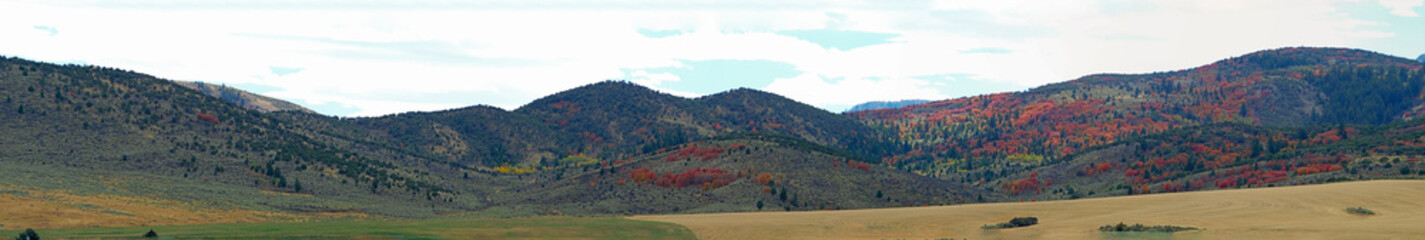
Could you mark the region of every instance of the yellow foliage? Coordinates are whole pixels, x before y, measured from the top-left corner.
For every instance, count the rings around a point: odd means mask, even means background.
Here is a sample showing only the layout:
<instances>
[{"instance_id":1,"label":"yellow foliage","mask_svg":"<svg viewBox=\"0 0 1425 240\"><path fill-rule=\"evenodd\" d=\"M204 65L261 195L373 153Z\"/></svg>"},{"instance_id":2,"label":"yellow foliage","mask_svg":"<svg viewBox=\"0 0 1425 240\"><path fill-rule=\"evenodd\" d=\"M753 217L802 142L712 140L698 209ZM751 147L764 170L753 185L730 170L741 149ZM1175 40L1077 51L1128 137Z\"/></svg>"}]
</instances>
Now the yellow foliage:
<instances>
[{"instance_id":1,"label":"yellow foliage","mask_svg":"<svg viewBox=\"0 0 1425 240\"><path fill-rule=\"evenodd\" d=\"M1012 155L1006 157L1006 161L1007 160L1018 162L1039 162L1043 160L1043 156L1032 154L1020 154L1016 154Z\"/></svg>"},{"instance_id":2,"label":"yellow foliage","mask_svg":"<svg viewBox=\"0 0 1425 240\"><path fill-rule=\"evenodd\" d=\"M522 174L535 172L533 167L527 168L523 168L506 164L498 167L494 168L495 171L506 174Z\"/></svg>"}]
</instances>

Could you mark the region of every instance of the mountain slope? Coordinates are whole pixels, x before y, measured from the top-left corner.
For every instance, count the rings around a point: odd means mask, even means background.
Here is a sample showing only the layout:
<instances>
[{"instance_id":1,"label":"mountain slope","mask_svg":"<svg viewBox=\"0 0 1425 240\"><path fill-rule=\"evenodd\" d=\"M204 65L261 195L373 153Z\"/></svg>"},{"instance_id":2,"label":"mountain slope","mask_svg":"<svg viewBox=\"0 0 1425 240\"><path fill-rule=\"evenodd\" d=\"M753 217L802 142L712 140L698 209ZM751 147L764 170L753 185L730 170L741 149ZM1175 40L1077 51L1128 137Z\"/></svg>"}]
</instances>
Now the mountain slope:
<instances>
[{"instance_id":1,"label":"mountain slope","mask_svg":"<svg viewBox=\"0 0 1425 240\"><path fill-rule=\"evenodd\" d=\"M1425 119L1379 126L1326 126L1287 128L1253 126L1235 123L1222 123L1177 129L1097 147L1066 157L1062 160L1027 169L995 179L987 179L985 186L999 186L1005 193L1026 198L1053 199L1257 187L1315 184L1328 182L1375 179L1414 179L1425 175L1425 165L1419 162L1425 152Z\"/></svg>"},{"instance_id":2,"label":"mountain slope","mask_svg":"<svg viewBox=\"0 0 1425 240\"><path fill-rule=\"evenodd\" d=\"M431 216L435 211L479 207L480 201L451 201L461 193L479 193L481 188L448 180L456 174L435 175L422 161L395 161L392 155L332 144L321 137L290 128L291 124L162 79L127 71L97 67L38 63L15 58L0 59L0 94L6 103L0 107L0 161L8 171L0 184L72 191L76 193L104 193L187 201L196 204L225 204L242 209L309 214L328 212L369 213L398 216Z\"/></svg>"},{"instance_id":3,"label":"mountain slope","mask_svg":"<svg viewBox=\"0 0 1425 240\"><path fill-rule=\"evenodd\" d=\"M1378 124L1411 119L1420 114L1425 100L1421 94L1425 81L1418 62L1360 50L1321 48L1286 48L1256 52L1188 70L1133 75L1115 74L1090 75L1076 80L1038 87L1025 92L995 94L935 102L907 107L849 113L870 124L895 129L903 141L913 146L913 150L886 159L895 167L933 175L990 166L1022 165L1031 166L1121 139L1214 122L1234 122L1272 126L1300 126L1320 124Z\"/></svg>"},{"instance_id":4,"label":"mountain slope","mask_svg":"<svg viewBox=\"0 0 1425 240\"><path fill-rule=\"evenodd\" d=\"M497 213L520 212L544 214L633 214L846 209L974 202L1000 199L1002 195L978 189L964 189L959 185L936 179L848 160L835 150L792 137L768 135L741 135L688 143L626 159L611 161L590 160L584 163L572 163L572 167L525 176L526 185L507 190L508 194L495 195L495 200L501 207L487 211Z\"/></svg>"},{"instance_id":5,"label":"mountain slope","mask_svg":"<svg viewBox=\"0 0 1425 240\"><path fill-rule=\"evenodd\" d=\"M191 81L174 81L178 84L238 105L244 108L255 110L262 112L287 111L297 111L313 113L313 111L302 106L278 99L266 96L260 95L223 85L215 85L201 82Z\"/></svg>"}]
</instances>

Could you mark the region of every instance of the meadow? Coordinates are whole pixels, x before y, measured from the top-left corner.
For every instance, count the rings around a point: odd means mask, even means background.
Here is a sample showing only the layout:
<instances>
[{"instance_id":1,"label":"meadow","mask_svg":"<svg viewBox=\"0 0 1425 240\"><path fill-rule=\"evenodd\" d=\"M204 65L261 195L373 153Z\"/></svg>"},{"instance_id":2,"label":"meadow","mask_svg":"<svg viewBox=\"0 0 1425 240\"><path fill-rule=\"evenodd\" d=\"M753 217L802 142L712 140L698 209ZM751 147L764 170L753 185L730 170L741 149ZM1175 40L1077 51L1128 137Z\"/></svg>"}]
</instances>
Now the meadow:
<instances>
[{"instance_id":1,"label":"meadow","mask_svg":"<svg viewBox=\"0 0 1425 240\"><path fill-rule=\"evenodd\" d=\"M704 240L731 239L1410 239L1425 235L1421 222L1425 222L1425 180L1382 180L1302 186L1144 195L1074 200L855 210L794 212L766 212L636 216L631 219L669 222L686 226ZM1106 233L1098 231L1099 226L1121 223L1131 224L1190 226L1204 229L1172 233ZM982 229L981 226L1029 216L1038 217L1038 225L1006 229ZM1346 208L1361 207L1374 211L1374 215L1351 214Z\"/></svg>"}]
</instances>

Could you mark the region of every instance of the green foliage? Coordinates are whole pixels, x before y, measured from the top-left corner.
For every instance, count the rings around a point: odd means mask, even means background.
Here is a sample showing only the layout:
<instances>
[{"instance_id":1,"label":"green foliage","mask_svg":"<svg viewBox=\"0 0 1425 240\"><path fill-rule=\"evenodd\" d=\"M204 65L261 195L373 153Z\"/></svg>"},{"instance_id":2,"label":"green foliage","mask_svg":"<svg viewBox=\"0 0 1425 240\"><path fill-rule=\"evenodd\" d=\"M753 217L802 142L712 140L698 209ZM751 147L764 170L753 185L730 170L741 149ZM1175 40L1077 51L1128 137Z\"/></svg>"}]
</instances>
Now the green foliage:
<instances>
[{"instance_id":1,"label":"green foliage","mask_svg":"<svg viewBox=\"0 0 1425 240\"><path fill-rule=\"evenodd\" d=\"M1345 209L1347 210L1345 211L1352 214L1365 215L1375 215L1375 212L1371 210L1361 207L1353 207Z\"/></svg>"},{"instance_id":2,"label":"green foliage","mask_svg":"<svg viewBox=\"0 0 1425 240\"><path fill-rule=\"evenodd\" d=\"M1035 225L1038 223L1037 217L1016 217L1007 222L999 223L991 225L985 225L980 228L988 230L991 229L999 229L1010 228L1023 227Z\"/></svg>"},{"instance_id":3,"label":"green foliage","mask_svg":"<svg viewBox=\"0 0 1425 240\"><path fill-rule=\"evenodd\" d=\"M32 229L27 228L14 239L17 240L39 240L41 239L37 233Z\"/></svg>"}]
</instances>

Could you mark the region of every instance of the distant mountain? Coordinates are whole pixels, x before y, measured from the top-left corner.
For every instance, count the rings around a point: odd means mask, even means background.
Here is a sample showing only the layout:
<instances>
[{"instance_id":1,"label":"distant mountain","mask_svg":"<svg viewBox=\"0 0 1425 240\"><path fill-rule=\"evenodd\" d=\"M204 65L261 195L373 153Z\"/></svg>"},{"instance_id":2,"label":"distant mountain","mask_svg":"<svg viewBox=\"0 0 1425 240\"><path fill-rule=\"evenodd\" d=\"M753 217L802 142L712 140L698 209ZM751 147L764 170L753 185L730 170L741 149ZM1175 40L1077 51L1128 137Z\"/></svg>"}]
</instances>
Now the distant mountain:
<instances>
[{"instance_id":1,"label":"distant mountain","mask_svg":"<svg viewBox=\"0 0 1425 240\"><path fill-rule=\"evenodd\" d=\"M1416 60L1421 62L1424 63L1425 63L1425 54L1420 54L1422 55L1418 56Z\"/></svg>"},{"instance_id":2,"label":"distant mountain","mask_svg":"<svg viewBox=\"0 0 1425 240\"><path fill-rule=\"evenodd\" d=\"M290 111L313 112L313 111L296 104L281 100L245 91L224 85L215 85L201 82L191 81L180 81L174 80L178 84L218 98L238 105L244 108L255 110L262 112L285 111Z\"/></svg>"},{"instance_id":3,"label":"distant mountain","mask_svg":"<svg viewBox=\"0 0 1425 240\"><path fill-rule=\"evenodd\" d=\"M1413 119L1425 112L1425 78L1419 62L1361 50L1326 48L1285 48L1255 52L1192 69L1144 74L1095 74L1071 81L1041 86L1025 92L996 94L934 102L895 109L886 109L848 113L870 124L897 128L901 137L916 150L890 157L886 161L899 168L934 175L978 169L988 166L1035 165L1126 138L1215 122L1233 122L1267 126L1305 126L1321 124L1383 124Z\"/></svg>"},{"instance_id":4,"label":"distant mountain","mask_svg":"<svg viewBox=\"0 0 1425 240\"><path fill-rule=\"evenodd\" d=\"M901 100L899 101L875 101L858 104L845 111L848 112L856 112L861 111L882 109L899 108L907 106L926 103L931 102L928 100Z\"/></svg>"}]
</instances>

